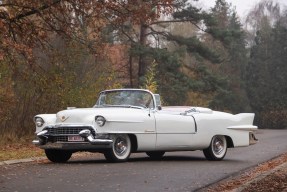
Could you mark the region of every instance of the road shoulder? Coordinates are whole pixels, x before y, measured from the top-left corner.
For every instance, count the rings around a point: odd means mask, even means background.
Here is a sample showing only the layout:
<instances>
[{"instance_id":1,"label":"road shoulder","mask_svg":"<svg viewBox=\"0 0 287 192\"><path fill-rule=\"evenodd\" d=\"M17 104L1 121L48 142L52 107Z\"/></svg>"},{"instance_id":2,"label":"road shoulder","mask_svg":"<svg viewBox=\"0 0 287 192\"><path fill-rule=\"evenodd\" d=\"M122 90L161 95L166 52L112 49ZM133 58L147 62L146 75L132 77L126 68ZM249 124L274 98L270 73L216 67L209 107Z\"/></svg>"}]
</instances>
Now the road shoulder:
<instances>
[{"instance_id":1,"label":"road shoulder","mask_svg":"<svg viewBox=\"0 0 287 192\"><path fill-rule=\"evenodd\" d=\"M46 157L34 157L32 158L18 159L12 160L0 161L0 166L5 165L10 165L15 164L26 163L30 162L39 161L46 159Z\"/></svg>"},{"instance_id":2,"label":"road shoulder","mask_svg":"<svg viewBox=\"0 0 287 192\"><path fill-rule=\"evenodd\" d=\"M287 153L281 155L266 162L262 163L255 167L249 169L237 175L228 178L221 181L199 190L197 191L206 191L210 192L223 191L242 192L257 191L260 187L261 191L272 191L276 192L281 191L287 191Z\"/></svg>"}]
</instances>

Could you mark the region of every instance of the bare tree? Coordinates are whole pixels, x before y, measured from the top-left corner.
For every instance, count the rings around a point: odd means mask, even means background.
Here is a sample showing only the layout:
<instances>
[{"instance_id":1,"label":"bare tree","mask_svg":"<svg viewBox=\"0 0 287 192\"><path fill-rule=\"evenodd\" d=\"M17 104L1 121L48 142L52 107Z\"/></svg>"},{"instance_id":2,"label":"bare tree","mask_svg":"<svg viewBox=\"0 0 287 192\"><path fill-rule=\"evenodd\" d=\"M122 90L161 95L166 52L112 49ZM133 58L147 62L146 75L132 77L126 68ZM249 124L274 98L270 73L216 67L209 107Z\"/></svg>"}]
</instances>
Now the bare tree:
<instances>
[{"instance_id":1,"label":"bare tree","mask_svg":"<svg viewBox=\"0 0 287 192\"><path fill-rule=\"evenodd\" d=\"M280 18L281 16L281 9L280 4L272 0L262 0L252 8L248 14L245 21L245 28L248 33L247 38L249 46L255 45L254 44L254 39L258 30L266 25L266 24L270 26L274 25Z\"/></svg>"}]
</instances>

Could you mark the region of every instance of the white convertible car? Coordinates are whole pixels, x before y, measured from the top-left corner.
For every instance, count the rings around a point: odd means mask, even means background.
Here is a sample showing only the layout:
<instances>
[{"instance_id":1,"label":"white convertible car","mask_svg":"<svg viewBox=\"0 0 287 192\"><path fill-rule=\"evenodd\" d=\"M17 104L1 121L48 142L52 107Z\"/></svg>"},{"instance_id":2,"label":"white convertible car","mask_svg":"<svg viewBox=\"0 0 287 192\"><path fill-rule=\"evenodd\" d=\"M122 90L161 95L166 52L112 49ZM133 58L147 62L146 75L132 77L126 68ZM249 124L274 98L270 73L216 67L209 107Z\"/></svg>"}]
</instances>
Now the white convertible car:
<instances>
[{"instance_id":1,"label":"white convertible car","mask_svg":"<svg viewBox=\"0 0 287 192\"><path fill-rule=\"evenodd\" d=\"M235 115L223 112L214 111L210 109L206 108L186 106L181 107L175 106L161 107L160 96L147 90L139 89L115 89L101 92L98 100L95 106L91 108L69 108L56 114L46 114L36 115L34 119L36 126L36 132L37 138L32 142L37 146L45 150L45 153L48 159L53 162L67 162L74 152L81 151L98 152L103 153L107 160L113 162L120 162L128 160L131 153L136 152L145 152L150 158L159 159L168 151L185 151L202 150L205 156L209 160L223 160L228 148L248 146L257 142L253 132L258 128L253 125L254 113L243 113Z\"/></svg>"}]
</instances>

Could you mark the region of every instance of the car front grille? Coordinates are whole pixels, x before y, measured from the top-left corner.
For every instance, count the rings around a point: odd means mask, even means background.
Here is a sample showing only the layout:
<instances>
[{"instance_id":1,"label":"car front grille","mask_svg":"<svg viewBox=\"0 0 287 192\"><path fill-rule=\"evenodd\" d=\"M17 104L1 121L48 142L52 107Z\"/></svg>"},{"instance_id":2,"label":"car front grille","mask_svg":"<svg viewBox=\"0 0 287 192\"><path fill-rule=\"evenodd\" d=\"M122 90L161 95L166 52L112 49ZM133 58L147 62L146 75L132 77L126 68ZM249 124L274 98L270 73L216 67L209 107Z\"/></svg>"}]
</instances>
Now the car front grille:
<instances>
[{"instance_id":1,"label":"car front grille","mask_svg":"<svg viewBox=\"0 0 287 192\"><path fill-rule=\"evenodd\" d=\"M94 130L92 127L88 126L81 126L77 127L73 126L63 126L59 127L49 127L45 129L48 130L48 136L49 134L48 141L53 142L69 142L68 139L69 136L74 135L79 135L79 132L85 129L87 129L91 131L92 135L96 135ZM84 140L87 141L87 139Z\"/></svg>"},{"instance_id":2,"label":"car front grille","mask_svg":"<svg viewBox=\"0 0 287 192\"><path fill-rule=\"evenodd\" d=\"M87 129L91 131L92 135L95 135L95 130L88 126L74 127L66 126L62 126L60 127L50 127L45 130L48 130L48 134L52 136L70 135L78 135L80 131L85 130L83 129Z\"/></svg>"},{"instance_id":3,"label":"car front grille","mask_svg":"<svg viewBox=\"0 0 287 192\"><path fill-rule=\"evenodd\" d=\"M68 142L68 136L54 136L51 138L52 142Z\"/></svg>"}]
</instances>

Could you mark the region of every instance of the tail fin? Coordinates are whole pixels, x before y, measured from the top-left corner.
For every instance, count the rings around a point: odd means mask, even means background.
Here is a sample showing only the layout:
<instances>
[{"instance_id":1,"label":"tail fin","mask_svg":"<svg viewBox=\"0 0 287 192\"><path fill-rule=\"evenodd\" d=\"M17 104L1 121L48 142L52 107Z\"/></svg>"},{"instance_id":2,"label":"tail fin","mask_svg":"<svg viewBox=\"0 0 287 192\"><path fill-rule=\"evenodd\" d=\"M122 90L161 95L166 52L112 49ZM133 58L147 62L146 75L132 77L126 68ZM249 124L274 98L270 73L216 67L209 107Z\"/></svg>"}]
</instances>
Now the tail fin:
<instances>
[{"instance_id":1,"label":"tail fin","mask_svg":"<svg viewBox=\"0 0 287 192\"><path fill-rule=\"evenodd\" d=\"M253 113L242 113L235 115L239 117L237 118L239 118L241 123L239 124L243 124L250 125L248 124L252 125L254 120L255 114Z\"/></svg>"},{"instance_id":2,"label":"tail fin","mask_svg":"<svg viewBox=\"0 0 287 192\"><path fill-rule=\"evenodd\" d=\"M244 130L249 131L253 131L258 129L258 127L253 125L253 123L255 115L254 113L241 113L236 115L238 118L238 125L228 127L228 129Z\"/></svg>"}]
</instances>

